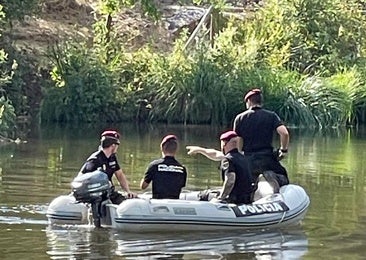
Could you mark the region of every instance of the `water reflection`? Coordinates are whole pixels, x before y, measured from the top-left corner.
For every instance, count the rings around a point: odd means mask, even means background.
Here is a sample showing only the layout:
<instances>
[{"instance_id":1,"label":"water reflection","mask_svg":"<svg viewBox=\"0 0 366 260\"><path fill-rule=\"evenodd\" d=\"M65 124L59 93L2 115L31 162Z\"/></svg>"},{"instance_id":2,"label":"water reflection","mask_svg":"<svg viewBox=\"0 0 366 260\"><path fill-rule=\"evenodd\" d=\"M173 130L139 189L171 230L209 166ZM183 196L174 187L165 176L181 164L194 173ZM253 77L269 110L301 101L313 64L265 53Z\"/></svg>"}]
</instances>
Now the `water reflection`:
<instances>
[{"instance_id":1,"label":"water reflection","mask_svg":"<svg viewBox=\"0 0 366 260\"><path fill-rule=\"evenodd\" d=\"M110 259L113 241L109 241L109 235L108 231L100 229L94 229L90 226L80 226L77 228L70 226L58 227L60 228L48 226L46 230L47 242L47 253L51 259Z\"/></svg>"},{"instance_id":2,"label":"water reflection","mask_svg":"<svg viewBox=\"0 0 366 260\"><path fill-rule=\"evenodd\" d=\"M244 233L240 232L220 233L201 233L175 233L171 234L163 233L151 233L143 234L123 233L115 230L105 229L96 229L86 226L79 226L78 228L72 227L67 228L63 227L58 229L54 227L48 227L46 230L48 242L48 247L47 254L53 259L58 259L63 257L67 257L75 259L105 259L113 255L120 256L125 259L225 259L228 257L231 259L241 259L245 258L256 259L300 259L308 250L308 240L305 234L301 229L297 229L282 231L263 231Z\"/></svg>"}]
</instances>

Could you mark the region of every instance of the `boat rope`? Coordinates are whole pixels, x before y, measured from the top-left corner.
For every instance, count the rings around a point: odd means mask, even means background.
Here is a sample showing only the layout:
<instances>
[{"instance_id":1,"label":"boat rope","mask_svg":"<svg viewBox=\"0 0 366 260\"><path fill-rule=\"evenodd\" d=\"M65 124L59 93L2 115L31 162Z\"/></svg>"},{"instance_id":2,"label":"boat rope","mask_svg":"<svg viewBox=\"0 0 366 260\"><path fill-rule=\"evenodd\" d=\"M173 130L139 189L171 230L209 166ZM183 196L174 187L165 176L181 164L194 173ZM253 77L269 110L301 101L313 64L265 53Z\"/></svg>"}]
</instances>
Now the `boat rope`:
<instances>
[{"instance_id":1,"label":"boat rope","mask_svg":"<svg viewBox=\"0 0 366 260\"><path fill-rule=\"evenodd\" d=\"M284 210L283 215L279 222L278 223L278 224L282 222L283 222L284 219L286 214L286 210L285 212Z\"/></svg>"}]
</instances>

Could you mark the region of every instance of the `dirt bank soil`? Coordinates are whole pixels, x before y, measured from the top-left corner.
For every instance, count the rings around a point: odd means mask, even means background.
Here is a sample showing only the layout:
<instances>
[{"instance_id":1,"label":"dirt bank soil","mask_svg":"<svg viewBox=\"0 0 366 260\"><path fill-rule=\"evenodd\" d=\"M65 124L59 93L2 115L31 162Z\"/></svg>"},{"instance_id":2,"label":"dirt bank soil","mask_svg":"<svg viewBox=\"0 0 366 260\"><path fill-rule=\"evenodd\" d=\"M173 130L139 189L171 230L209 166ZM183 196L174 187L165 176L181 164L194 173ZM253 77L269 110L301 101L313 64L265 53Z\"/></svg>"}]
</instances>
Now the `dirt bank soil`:
<instances>
[{"instance_id":1,"label":"dirt bank soil","mask_svg":"<svg viewBox=\"0 0 366 260\"><path fill-rule=\"evenodd\" d=\"M75 38L90 39L92 36L92 25L95 20L95 12L98 0L47 0L42 5L38 14L31 17L25 17L24 21L14 23L11 34L15 44L17 47L27 53L39 54L56 42L64 40L68 38ZM131 9L124 10L117 16L113 18L113 26L120 36L131 49L137 48L147 42L156 44L159 49L167 49L181 27L193 27L202 16L205 9L189 5L183 6L172 0L162 0L157 2L157 6L162 16L160 22L155 22L150 18L142 15L138 6Z\"/></svg>"}]
</instances>

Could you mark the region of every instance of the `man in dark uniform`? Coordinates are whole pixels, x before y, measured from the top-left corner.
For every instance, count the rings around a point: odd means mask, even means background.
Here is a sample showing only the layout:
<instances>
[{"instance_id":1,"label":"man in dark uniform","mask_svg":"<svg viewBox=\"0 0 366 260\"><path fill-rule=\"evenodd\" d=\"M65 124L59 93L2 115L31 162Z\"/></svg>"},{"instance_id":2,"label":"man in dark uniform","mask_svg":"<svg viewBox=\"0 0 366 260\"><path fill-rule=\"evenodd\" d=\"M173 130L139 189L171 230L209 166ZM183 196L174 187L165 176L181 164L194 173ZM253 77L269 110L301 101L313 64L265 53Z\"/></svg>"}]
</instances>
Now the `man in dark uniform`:
<instances>
[{"instance_id":1,"label":"man in dark uniform","mask_svg":"<svg viewBox=\"0 0 366 260\"><path fill-rule=\"evenodd\" d=\"M280 164L279 160L283 158L287 154L289 141L289 134L287 129L276 113L262 108L262 93L260 89L252 89L245 95L244 100L246 104L247 110L237 115L234 122L233 130L241 137L241 146L250 163L251 170L255 178L260 174L266 171L274 172L273 178L275 178L280 186L285 185L289 183L287 172L285 168ZM280 137L280 148L276 156L273 152L273 148L272 144L274 131L278 133Z\"/></svg>"},{"instance_id":2,"label":"man in dark uniform","mask_svg":"<svg viewBox=\"0 0 366 260\"><path fill-rule=\"evenodd\" d=\"M160 145L163 158L155 160L150 163L147 169L144 177L141 181L140 188L145 190L152 181L152 188L153 198L158 199L178 199L182 188L186 186L187 173L186 168L179 163L175 158L176 153L178 149L178 141L176 135L166 135L162 140L161 145Z\"/></svg>"},{"instance_id":3,"label":"man in dark uniform","mask_svg":"<svg viewBox=\"0 0 366 260\"><path fill-rule=\"evenodd\" d=\"M121 194L114 190L114 186L112 180L114 173L123 190L126 191L129 198L136 197L136 195L130 191L128 181L117 160L116 155L120 142L119 140L120 136L118 132L111 130L107 130L109 131L104 131L101 135L101 144L98 150L92 154L91 154L82 167L78 175L99 170L107 174L109 180L112 184L112 193L110 197L112 203L117 204L121 203L125 198Z\"/></svg>"},{"instance_id":4,"label":"man in dark uniform","mask_svg":"<svg viewBox=\"0 0 366 260\"><path fill-rule=\"evenodd\" d=\"M224 157L221 161L221 170L222 178L224 182L222 189L218 198L216 199L226 201L230 203L241 204L246 203L246 204L251 202L251 196L253 189L253 185L251 173L249 167L247 160L243 154L238 151L238 136L236 132L232 131L229 131L224 133L220 136L222 153L224 153Z\"/></svg>"}]
</instances>

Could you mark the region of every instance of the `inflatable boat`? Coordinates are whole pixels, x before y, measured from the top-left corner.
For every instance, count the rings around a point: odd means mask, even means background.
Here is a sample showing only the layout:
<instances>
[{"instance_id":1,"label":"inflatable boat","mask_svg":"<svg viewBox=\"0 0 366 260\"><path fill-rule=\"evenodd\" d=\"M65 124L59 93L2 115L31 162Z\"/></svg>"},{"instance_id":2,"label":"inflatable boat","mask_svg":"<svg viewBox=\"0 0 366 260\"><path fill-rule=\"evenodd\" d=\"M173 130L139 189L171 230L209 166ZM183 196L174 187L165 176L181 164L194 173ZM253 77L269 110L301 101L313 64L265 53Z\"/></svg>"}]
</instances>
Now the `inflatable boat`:
<instances>
[{"instance_id":1,"label":"inflatable boat","mask_svg":"<svg viewBox=\"0 0 366 260\"><path fill-rule=\"evenodd\" d=\"M239 229L246 230L261 229L285 228L298 224L304 218L310 203L309 197L303 188L297 185L291 184L281 187L279 193L271 194L252 203L239 205L207 201L200 201L200 192L183 192L180 199L152 199L147 195L143 195L139 198L127 199L118 205L110 203L108 196L111 187L105 173L96 171L79 176L72 183L73 194L59 196L50 203L46 215L51 225L58 225L69 224L74 225L94 223L96 227L109 227L125 231L137 232L164 231L199 231Z\"/></svg>"}]
</instances>

